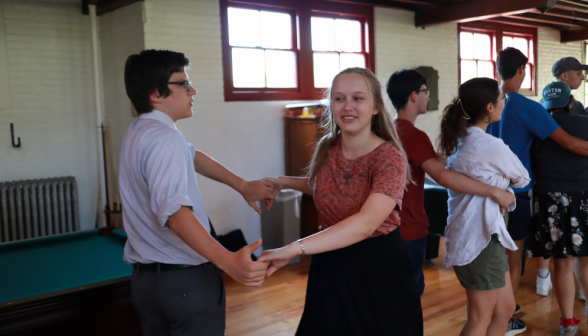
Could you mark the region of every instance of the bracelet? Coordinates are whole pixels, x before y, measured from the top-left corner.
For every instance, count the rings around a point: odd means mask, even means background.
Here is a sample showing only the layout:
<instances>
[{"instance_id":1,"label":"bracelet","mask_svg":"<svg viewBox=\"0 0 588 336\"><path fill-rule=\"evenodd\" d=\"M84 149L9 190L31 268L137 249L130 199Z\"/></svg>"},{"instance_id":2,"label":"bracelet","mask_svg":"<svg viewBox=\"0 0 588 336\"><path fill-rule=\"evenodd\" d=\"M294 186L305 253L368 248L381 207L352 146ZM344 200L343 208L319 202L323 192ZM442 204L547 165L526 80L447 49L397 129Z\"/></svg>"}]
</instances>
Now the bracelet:
<instances>
[{"instance_id":1,"label":"bracelet","mask_svg":"<svg viewBox=\"0 0 588 336\"><path fill-rule=\"evenodd\" d=\"M302 239L298 239L297 242L300 243L302 251L302 255L300 256L304 257L305 255L305 247L303 243L303 239L301 238Z\"/></svg>"}]
</instances>

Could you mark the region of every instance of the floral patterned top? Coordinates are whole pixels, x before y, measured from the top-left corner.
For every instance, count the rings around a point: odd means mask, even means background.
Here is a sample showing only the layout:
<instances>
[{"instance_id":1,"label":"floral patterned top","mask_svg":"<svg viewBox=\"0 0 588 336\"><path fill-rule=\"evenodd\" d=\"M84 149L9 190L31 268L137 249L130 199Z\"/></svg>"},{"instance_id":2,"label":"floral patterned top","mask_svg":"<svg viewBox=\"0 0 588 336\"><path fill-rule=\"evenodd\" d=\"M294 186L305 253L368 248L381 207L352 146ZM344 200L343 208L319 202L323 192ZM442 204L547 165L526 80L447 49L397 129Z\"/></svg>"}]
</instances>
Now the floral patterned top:
<instances>
[{"instance_id":1,"label":"floral patterned top","mask_svg":"<svg viewBox=\"0 0 588 336\"><path fill-rule=\"evenodd\" d=\"M364 203L370 194L378 193L390 196L398 205L373 233L370 237L385 235L394 230L400 225L400 218L397 210L401 209L406 179L407 165L402 153L389 142L383 143L371 152L354 160L348 160L341 153L341 139L329 150L327 159L317 176L314 192L314 201L319 214L319 221L324 230L359 212ZM347 179L348 168L351 177Z\"/></svg>"}]
</instances>

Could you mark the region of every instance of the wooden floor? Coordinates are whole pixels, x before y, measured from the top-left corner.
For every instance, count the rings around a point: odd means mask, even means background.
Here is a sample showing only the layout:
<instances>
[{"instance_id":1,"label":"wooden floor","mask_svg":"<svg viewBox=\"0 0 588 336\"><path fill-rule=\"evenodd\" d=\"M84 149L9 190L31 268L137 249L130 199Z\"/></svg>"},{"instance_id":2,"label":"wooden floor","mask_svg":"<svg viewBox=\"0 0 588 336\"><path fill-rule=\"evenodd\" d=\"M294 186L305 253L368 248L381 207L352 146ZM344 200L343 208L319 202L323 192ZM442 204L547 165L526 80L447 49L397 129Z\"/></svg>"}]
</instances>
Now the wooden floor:
<instances>
[{"instance_id":1,"label":"wooden floor","mask_svg":"<svg viewBox=\"0 0 588 336\"><path fill-rule=\"evenodd\" d=\"M300 263L286 267L277 272L259 288L249 288L241 286L225 275L227 295L227 323L226 336L257 336L274 335L279 336L294 335L303 310L310 257ZM459 283L452 268L445 268L443 258L445 251L441 250L439 257L432 266L425 266L425 278L426 288L422 298L422 304L424 319L425 335L458 335L466 319L466 301L465 291ZM560 313L553 291L546 297L537 296L535 292L536 270L536 260L532 259L527 261L527 270L521 281L517 296L517 302L521 307L521 313L516 316L527 323L527 332L521 335L559 335L559 323ZM583 301L575 300L574 313L582 321L578 335L588 335L588 326ZM549 266L553 272L553 263ZM440 245L444 246L443 239Z\"/></svg>"}]
</instances>

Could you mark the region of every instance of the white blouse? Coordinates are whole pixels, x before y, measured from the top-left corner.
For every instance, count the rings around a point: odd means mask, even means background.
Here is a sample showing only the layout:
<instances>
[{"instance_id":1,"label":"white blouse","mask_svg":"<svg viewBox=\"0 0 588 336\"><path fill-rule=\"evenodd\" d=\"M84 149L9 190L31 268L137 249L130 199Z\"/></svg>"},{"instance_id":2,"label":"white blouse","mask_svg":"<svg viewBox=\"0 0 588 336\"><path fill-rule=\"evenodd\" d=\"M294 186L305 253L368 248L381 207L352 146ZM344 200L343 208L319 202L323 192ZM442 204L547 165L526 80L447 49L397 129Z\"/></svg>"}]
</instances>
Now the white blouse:
<instances>
[{"instance_id":1,"label":"white blouse","mask_svg":"<svg viewBox=\"0 0 588 336\"><path fill-rule=\"evenodd\" d=\"M504 247L510 250L518 250L507 231L503 217L500 212L499 204L490 198L449 190L448 211L448 224L445 231L447 254L445 258L445 266L458 265L465 265L472 262L490 242L492 234L497 234L500 242ZM457 152L448 158L448 169L465 175L483 183L513 192L510 187L522 188L528 184L530 180L528 172L519 159L502 140L486 133L480 127L468 127L467 136L459 140ZM507 211L513 211L516 205L513 203Z\"/></svg>"}]
</instances>

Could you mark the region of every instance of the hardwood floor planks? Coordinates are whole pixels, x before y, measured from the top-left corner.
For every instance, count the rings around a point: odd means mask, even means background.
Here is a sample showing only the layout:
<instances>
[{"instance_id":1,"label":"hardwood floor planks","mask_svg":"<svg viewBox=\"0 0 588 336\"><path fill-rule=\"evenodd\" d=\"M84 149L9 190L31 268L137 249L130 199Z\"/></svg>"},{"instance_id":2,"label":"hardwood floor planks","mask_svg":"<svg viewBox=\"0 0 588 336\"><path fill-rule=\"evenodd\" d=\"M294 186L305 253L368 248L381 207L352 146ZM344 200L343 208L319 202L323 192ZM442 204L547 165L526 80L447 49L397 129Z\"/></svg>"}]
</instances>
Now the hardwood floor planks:
<instances>
[{"instance_id":1,"label":"hardwood floor planks","mask_svg":"<svg viewBox=\"0 0 588 336\"><path fill-rule=\"evenodd\" d=\"M238 284L225 275L227 298L227 319L226 336L290 336L294 335L303 311L310 258L304 258L301 263L287 266L277 272L259 288L249 288ZM455 276L453 269L444 267L444 242L442 238L440 256L435 260L435 264L424 268L426 288L421 300L423 309L425 336L458 335L465 321L467 312L467 300L464 290ZM537 268L535 259L529 259L527 263L527 269L521 280L517 296L517 302L521 307L521 313L516 316L527 323L527 332L521 335L538 336L550 336L559 335L559 323L560 313L553 289L547 297L536 296L535 285ZM583 301L575 300L574 313L581 321L579 335L588 336L588 326ZM553 273L553 262L549 267Z\"/></svg>"}]
</instances>

